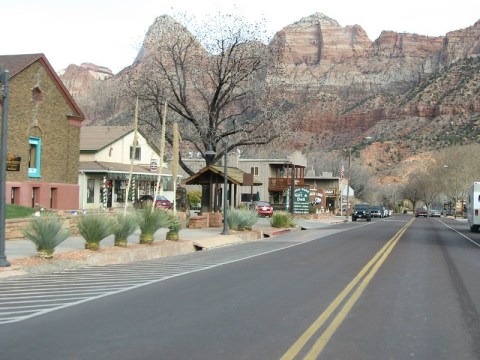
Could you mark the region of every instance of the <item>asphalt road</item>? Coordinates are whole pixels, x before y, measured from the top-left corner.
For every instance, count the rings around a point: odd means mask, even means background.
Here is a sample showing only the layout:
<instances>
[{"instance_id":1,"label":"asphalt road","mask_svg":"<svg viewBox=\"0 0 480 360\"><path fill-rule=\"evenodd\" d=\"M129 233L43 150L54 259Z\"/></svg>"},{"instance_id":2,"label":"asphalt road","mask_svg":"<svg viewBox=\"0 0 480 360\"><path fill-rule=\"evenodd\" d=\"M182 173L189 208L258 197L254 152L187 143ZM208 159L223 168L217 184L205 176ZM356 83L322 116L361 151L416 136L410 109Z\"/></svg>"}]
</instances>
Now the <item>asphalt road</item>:
<instances>
[{"instance_id":1,"label":"asphalt road","mask_svg":"<svg viewBox=\"0 0 480 360\"><path fill-rule=\"evenodd\" d=\"M321 229L283 235L253 243L241 244L161 261L133 264L128 267L107 267L95 270L93 278L78 270L59 278L36 279L37 285L14 280L0 282L0 313L10 313L24 290L28 292L33 308L46 298L36 296L35 291L55 293L65 286L65 279L70 279L72 289L81 300L62 303L57 298L49 311L32 313L24 310L30 316L11 315L13 320L0 325L0 359L260 359L480 359L480 234L470 234L467 225L450 219L422 218L416 219L409 216L396 216L388 219L334 225ZM85 280L97 283L93 289L83 286Z\"/></svg>"}]
</instances>

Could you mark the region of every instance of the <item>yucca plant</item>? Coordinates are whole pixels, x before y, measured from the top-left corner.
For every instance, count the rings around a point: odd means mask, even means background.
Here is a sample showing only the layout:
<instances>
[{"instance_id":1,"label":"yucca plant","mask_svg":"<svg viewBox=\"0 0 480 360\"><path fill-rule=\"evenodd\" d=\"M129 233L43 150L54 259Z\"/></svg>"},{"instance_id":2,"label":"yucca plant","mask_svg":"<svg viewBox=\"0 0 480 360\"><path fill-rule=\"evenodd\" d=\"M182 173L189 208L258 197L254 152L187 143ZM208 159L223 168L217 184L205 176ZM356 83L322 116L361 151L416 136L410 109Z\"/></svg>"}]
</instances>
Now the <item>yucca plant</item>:
<instances>
[{"instance_id":1,"label":"yucca plant","mask_svg":"<svg viewBox=\"0 0 480 360\"><path fill-rule=\"evenodd\" d=\"M24 237L30 240L35 244L38 255L43 258L52 258L56 247L70 236L71 234L70 230L64 227L64 221L55 216L42 216L33 218L25 229L21 230Z\"/></svg>"},{"instance_id":2,"label":"yucca plant","mask_svg":"<svg viewBox=\"0 0 480 360\"><path fill-rule=\"evenodd\" d=\"M272 227L281 228L287 228L294 227L295 223L293 219L293 215L291 213L283 211L278 211L274 213L272 217L271 222Z\"/></svg>"},{"instance_id":3,"label":"yucca plant","mask_svg":"<svg viewBox=\"0 0 480 360\"><path fill-rule=\"evenodd\" d=\"M114 237L114 246L123 247L127 247L128 237L133 234L137 227L138 226L136 217L132 214L118 214L112 222L112 230Z\"/></svg>"},{"instance_id":4,"label":"yucca plant","mask_svg":"<svg viewBox=\"0 0 480 360\"><path fill-rule=\"evenodd\" d=\"M152 244L154 239L155 232L161 228L168 227L169 221L169 214L166 210L158 209L153 209L150 207L146 207L146 208L137 212L137 222L141 232L140 237L140 244Z\"/></svg>"},{"instance_id":5,"label":"yucca plant","mask_svg":"<svg viewBox=\"0 0 480 360\"><path fill-rule=\"evenodd\" d=\"M168 227L169 231L167 232L166 237L167 240L179 240L179 232L183 225L182 220L178 215L173 215L175 214L171 213L169 219Z\"/></svg>"},{"instance_id":6,"label":"yucca plant","mask_svg":"<svg viewBox=\"0 0 480 360\"><path fill-rule=\"evenodd\" d=\"M244 208L240 209L227 210L227 216L226 216L229 229L237 231L242 231L246 229L251 229L254 224L258 221L258 214L254 211Z\"/></svg>"},{"instance_id":7,"label":"yucca plant","mask_svg":"<svg viewBox=\"0 0 480 360\"><path fill-rule=\"evenodd\" d=\"M100 215L86 215L80 217L77 226L80 234L82 235L86 242L84 248L95 251L100 249L100 241L106 237L112 234L112 229L110 220L104 216Z\"/></svg>"}]
</instances>

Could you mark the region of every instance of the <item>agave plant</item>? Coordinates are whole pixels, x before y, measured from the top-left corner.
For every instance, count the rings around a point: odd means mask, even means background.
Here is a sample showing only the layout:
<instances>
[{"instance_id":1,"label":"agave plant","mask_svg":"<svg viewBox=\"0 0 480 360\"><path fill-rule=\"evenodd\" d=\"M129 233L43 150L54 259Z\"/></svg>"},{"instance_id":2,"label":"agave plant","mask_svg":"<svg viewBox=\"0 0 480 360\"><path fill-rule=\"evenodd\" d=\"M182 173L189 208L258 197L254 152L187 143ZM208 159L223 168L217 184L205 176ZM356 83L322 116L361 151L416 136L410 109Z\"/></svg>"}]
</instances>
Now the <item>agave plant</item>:
<instances>
[{"instance_id":1,"label":"agave plant","mask_svg":"<svg viewBox=\"0 0 480 360\"><path fill-rule=\"evenodd\" d=\"M246 209L234 209L227 211L227 216L226 216L229 229L238 231L242 231L246 229L251 229L254 224L258 221L258 216L257 212Z\"/></svg>"},{"instance_id":2,"label":"agave plant","mask_svg":"<svg viewBox=\"0 0 480 360\"><path fill-rule=\"evenodd\" d=\"M84 238L86 242L84 247L87 249L97 251L100 247L100 241L106 237L112 234L111 221L107 218L101 215L85 215L80 218L77 225L79 232Z\"/></svg>"},{"instance_id":3,"label":"agave plant","mask_svg":"<svg viewBox=\"0 0 480 360\"><path fill-rule=\"evenodd\" d=\"M52 258L56 247L70 236L71 234L70 230L64 227L63 220L53 216L42 216L40 217L36 217L31 220L28 226L24 229L22 231L23 236L30 240L35 244L38 255L43 258Z\"/></svg>"},{"instance_id":4,"label":"agave plant","mask_svg":"<svg viewBox=\"0 0 480 360\"><path fill-rule=\"evenodd\" d=\"M166 235L166 239L169 240L178 240L179 238L179 231L182 227L182 219L177 215L173 215L175 214L171 213L169 219L168 228L169 230Z\"/></svg>"},{"instance_id":5,"label":"agave plant","mask_svg":"<svg viewBox=\"0 0 480 360\"><path fill-rule=\"evenodd\" d=\"M127 247L128 238L136 229L138 225L137 220L135 216L131 214L118 214L114 219L112 223L112 230L114 237L114 246L123 247Z\"/></svg>"},{"instance_id":6,"label":"agave plant","mask_svg":"<svg viewBox=\"0 0 480 360\"><path fill-rule=\"evenodd\" d=\"M146 208L137 212L137 222L141 232L140 237L140 244L152 244L154 239L155 232L161 228L168 227L169 221L169 215L168 211L160 209L152 209L152 207L146 207Z\"/></svg>"}]
</instances>

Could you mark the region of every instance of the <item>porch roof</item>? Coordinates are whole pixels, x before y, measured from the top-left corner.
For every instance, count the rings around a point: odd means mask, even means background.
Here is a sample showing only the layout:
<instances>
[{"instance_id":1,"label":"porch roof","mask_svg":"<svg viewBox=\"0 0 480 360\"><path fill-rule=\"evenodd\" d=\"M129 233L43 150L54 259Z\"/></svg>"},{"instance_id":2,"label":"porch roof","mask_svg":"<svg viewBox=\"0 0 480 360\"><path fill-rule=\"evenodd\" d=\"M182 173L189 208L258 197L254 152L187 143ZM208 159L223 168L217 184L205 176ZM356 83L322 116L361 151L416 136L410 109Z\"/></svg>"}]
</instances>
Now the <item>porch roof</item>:
<instances>
[{"instance_id":1,"label":"porch roof","mask_svg":"<svg viewBox=\"0 0 480 360\"><path fill-rule=\"evenodd\" d=\"M218 183L224 181L224 167L216 165L210 165L203 168L193 175L184 180L185 185L208 185L212 180ZM239 186L245 186L243 176L247 173L235 167L227 167L227 182L232 183ZM259 186L263 184L260 182L254 182L252 186Z\"/></svg>"},{"instance_id":2,"label":"porch roof","mask_svg":"<svg viewBox=\"0 0 480 360\"><path fill-rule=\"evenodd\" d=\"M79 162L79 171L86 173L114 173L129 174L131 165L122 163L110 162L90 161L85 162ZM133 165L132 174L136 175L140 175L156 177L158 176L158 172L151 172L149 166L145 165ZM170 169L163 169L162 174L164 176L172 176Z\"/></svg>"}]
</instances>

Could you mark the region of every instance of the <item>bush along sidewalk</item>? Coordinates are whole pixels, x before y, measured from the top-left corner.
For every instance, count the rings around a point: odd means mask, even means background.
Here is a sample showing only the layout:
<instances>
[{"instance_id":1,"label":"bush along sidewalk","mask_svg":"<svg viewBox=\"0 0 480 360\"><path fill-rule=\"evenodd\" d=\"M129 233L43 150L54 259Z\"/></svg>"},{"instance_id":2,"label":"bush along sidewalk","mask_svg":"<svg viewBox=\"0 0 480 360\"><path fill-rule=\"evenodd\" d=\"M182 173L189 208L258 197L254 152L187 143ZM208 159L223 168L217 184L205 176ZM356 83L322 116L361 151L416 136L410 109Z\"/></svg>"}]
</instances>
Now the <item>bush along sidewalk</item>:
<instances>
[{"instance_id":1,"label":"bush along sidewalk","mask_svg":"<svg viewBox=\"0 0 480 360\"><path fill-rule=\"evenodd\" d=\"M27 227L21 231L24 237L30 240L35 244L38 255L42 258L52 258L56 247L69 237L71 234L70 230L64 227L64 221L55 216L42 216L33 218Z\"/></svg>"},{"instance_id":2,"label":"bush along sidewalk","mask_svg":"<svg viewBox=\"0 0 480 360\"><path fill-rule=\"evenodd\" d=\"M100 249L100 241L113 233L112 231L111 220L101 215L82 215L79 220L77 225L79 232L85 240L85 249L87 249L95 251Z\"/></svg>"},{"instance_id":3,"label":"bush along sidewalk","mask_svg":"<svg viewBox=\"0 0 480 360\"><path fill-rule=\"evenodd\" d=\"M123 247L127 247L128 237L133 234L138 226L137 219L134 214L130 213L125 214L119 214L113 219L112 224L112 230L114 237L114 246Z\"/></svg>"},{"instance_id":4,"label":"bush along sidewalk","mask_svg":"<svg viewBox=\"0 0 480 360\"><path fill-rule=\"evenodd\" d=\"M281 211L277 211L279 212L274 212L271 221L271 225L272 227L281 228L290 228L295 227L296 224L295 224L292 213Z\"/></svg>"},{"instance_id":5,"label":"bush along sidewalk","mask_svg":"<svg viewBox=\"0 0 480 360\"><path fill-rule=\"evenodd\" d=\"M253 226L259 219L257 212L247 209L233 209L227 211L227 216L226 216L228 227L231 230L238 231L251 230Z\"/></svg>"},{"instance_id":6,"label":"bush along sidewalk","mask_svg":"<svg viewBox=\"0 0 480 360\"><path fill-rule=\"evenodd\" d=\"M149 205L146 208L138 211L137 216L137 222L140 229L140 244L152 244L154 239L155 232L162 228L167 228L169 224L169 214L166 210L158 209L153 209Z\"/></svg>"},{"instance_id":7,"label":"bush along sidewalk","mask_svg":"<svg viewBox=\"0 0 480 360\"><path fill-rule=\"evenodd\" d=\"M179 232L184 226L180 217L171 213L169 219L168 227L169 231L166 234L166 240L178 241L179 239Z\"/></svg>"}]
</instances>

